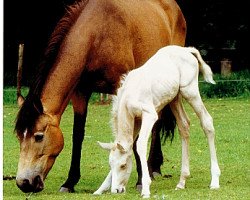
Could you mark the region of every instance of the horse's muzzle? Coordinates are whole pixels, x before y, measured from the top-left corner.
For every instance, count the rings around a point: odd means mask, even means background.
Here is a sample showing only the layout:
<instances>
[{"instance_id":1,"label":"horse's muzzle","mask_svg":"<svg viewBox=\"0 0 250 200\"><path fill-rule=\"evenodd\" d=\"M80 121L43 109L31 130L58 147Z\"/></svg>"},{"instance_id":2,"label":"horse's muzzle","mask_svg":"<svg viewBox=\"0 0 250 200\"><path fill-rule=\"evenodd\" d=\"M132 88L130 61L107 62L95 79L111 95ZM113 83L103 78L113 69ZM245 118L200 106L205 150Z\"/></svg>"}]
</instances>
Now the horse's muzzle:
<instances>
[{"instance_id":1,"label":"horse's muzzle","mask_svg":"<svg viewBox=\"0 0 250 200\"><path fill-rule=\"evenodd\" d=\"M18 178L16 181L16 183L20 190L25 193L34 192L34 193L42 191L44 187L44 184L40 176L36 176L31 183L30 180L26 179L19 180Z\"/></svg>"}]
</instances>

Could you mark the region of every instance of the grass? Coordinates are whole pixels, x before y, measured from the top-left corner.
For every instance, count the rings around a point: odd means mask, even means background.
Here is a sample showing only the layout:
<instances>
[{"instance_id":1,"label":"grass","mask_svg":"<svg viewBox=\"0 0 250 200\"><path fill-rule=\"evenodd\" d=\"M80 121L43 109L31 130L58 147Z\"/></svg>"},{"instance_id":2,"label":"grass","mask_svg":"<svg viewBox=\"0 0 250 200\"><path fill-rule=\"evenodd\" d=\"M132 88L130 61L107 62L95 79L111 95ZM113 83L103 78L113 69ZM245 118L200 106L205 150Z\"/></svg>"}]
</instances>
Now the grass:
<instances>
[{"instance_id":1,"label":"grass","mask_svg":"<svg viewBox=\"0 0 250 200\"><path fill-rule=\"evenodd\" d=\"M204 99L205 104L210 113L213 117L216 131L216 144L219 163L222 172L221 179L221 189L212 192L208 187L210 182L210 165L208 147L205 137L201 129L197 118L189 106L185 105L191 121L190 158L191 177L187 180L187 186L186 190L176 191L174 189L179 179L180 169L181 148L179 136L176 130L176 135L172 144L168 143L163 147L164 159L164 164L162 168L163 175L167 174L171 174L173 178L168 178L158 177L151 185L151 199L241 199L250 199L250 173L249 169L250 165L249 147L250 119L250 100L246 98L229 98L225 99ZM30 199L70 199L74 200L79 199L140 199L140 195L134 187L137 177L135 165L133 166L133 170L128 184L126 194L120 194L116 195L108 193L101 196L93 196L92 194L100 185L106 176L109 170L108 161L108 153L97 146L97 141L109 142L113 140L109 124L110 114L110 105L97 105L92 102L89 106L88 116L86 126L86 133L82 151L81 170L82 176L76 187L76 193L72 194L59 193L58 191L61 185L66 179L70 165L71 149L72 144L71 142L73 118L72 105L68 106L63 115L61 123L61 129L63 130L65 141L65 147L57 159L45 182L45 189L40 193L31 195ZM4 123L3 140L4 144L3 151L3 172L5 176L15 176L17 169L19 154L19 144L13 132L14 121L19 108L14 104L8 103L4 105L3 119ZM14 180L3 181L3 191L4 199L23 199L27 196L17 188Z\"/></svg>"}]
</instances>

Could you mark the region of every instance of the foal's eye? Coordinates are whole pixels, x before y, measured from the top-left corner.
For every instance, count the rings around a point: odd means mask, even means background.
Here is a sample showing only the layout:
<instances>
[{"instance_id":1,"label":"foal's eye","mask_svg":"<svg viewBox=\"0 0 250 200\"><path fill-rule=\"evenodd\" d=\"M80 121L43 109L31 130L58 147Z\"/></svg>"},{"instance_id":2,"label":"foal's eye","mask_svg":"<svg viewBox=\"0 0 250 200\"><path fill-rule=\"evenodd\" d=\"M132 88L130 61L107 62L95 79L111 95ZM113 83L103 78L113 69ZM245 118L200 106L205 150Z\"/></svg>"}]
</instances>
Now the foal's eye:
<instances>
[{"instance_id":1,"label":"foal's eye","mask_svg":"<svg viewBox=\"0 0 250 200\"><path fill-rule=\"evenodd\" d=\"M42 141L44 137L43 133L36 133L34 136L36 142L41 142Z\"/></svg>"},{"instance_id":2,"label":"foal's eye","mask_svg":"<svg viewBox=\"0 0 250 200\"><path fill-rule=\"evenodd\" d=\"M122 169L126 169L127 165L125 164L124 164L119 167Z\"/></svg>"}]
</instances>

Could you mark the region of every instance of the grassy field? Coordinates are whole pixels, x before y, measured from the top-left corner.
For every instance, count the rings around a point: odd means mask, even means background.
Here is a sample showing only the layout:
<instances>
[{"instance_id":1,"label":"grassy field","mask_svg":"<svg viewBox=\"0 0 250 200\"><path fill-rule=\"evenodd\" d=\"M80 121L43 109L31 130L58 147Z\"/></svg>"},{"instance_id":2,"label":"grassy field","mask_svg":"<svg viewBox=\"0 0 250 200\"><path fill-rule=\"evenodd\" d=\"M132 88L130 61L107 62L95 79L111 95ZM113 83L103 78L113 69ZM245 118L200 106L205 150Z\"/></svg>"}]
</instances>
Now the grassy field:
<instances>
[{"instance_id":1,"label":"grassy field","mask_svg":"<svg viewBox=\"0 0 250 200\"><path fill-rule=\"evenodd\" d=\"M151 199L250 199L250 145L249 141L250 129L250 100L245 98L237 99L230 98L226 99L205 99L204 102L212 117L213 115L216 132L216 141L219 164L222 172L221 179L221 188L216 191L209 190L210 176L210 166L208 146L204 135L201 129L197 118L189 106L185 105L189 114L191 121L190 158L191 177L187 182L187 188L178 192L174 190L179 179L180 169L181 149L179 136L177 132L172 145L168 142L163 146L164 154L164 164L162 168L163 175L171 174L173 178L158 177L151 185ZM71 150L72 143L71 142L73 118L72 107L69 105L63 115L61 123L61 127L63 131L65 140L65 147L57 159L45 182L45 189L41 192L37 194L33 194L29 199L74 199L140 199L140 194L135 190L136 175L136 169L134 164L132 174L129 181L126 194L120 194L116 195L108 193L101 196L93 196L92 194L100 185L106 176L109 170L108 161L108 153L97 146L97 141L109 142L113 140L109 124L110 114L110 105L89 104L89 110L86 127L86 134L83 146L82 154L81 167L82 176L76 188L76 193L72 194L65 194L57 192L61 185L66 179L70 164ZM5 104L3 113L4 125L3 140L4 144L3 151L4 155L3 160L4 167L3 170L4 176L15 176L16 174L19 155L19 145L13 130L14 122L18 107L13 104ZM4 199L25 199L26 195L17 188L14 180L3 181L4 193Z\"/></svg>"}]
</instances>

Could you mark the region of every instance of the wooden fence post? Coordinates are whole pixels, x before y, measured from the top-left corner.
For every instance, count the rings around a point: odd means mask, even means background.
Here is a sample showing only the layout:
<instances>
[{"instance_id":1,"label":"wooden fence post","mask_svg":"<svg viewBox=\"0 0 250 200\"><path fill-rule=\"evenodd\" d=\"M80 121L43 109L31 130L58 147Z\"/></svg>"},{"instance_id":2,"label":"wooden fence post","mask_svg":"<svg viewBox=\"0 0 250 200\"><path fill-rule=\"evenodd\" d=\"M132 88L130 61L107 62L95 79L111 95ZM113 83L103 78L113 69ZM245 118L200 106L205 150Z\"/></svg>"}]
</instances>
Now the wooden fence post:
<instances>
[{"instance_id":1,"label":"wooden fence post","mask_svg":"<svg viewBox=\"0 0 250 200\"><path fill-rule=\"evenodd\" d=\"M225 76L229 76L231 74L232 70L232 61L229 59L225 58L221 60L221 75Z\"/></svg>"},{"instance_id":2,"label":"wooden fence post","mask_svg":"<svg viewBox=\"0 0 250 200\"><path fill-rule=\"evenodd\" d=\"M17 102L20 107L22 105L24 101L24 97L21 94L21 86L22 72L23 58L23 54L24 44L19 44L18 61L17 77Z\"/></svg>"}]
</instances>

